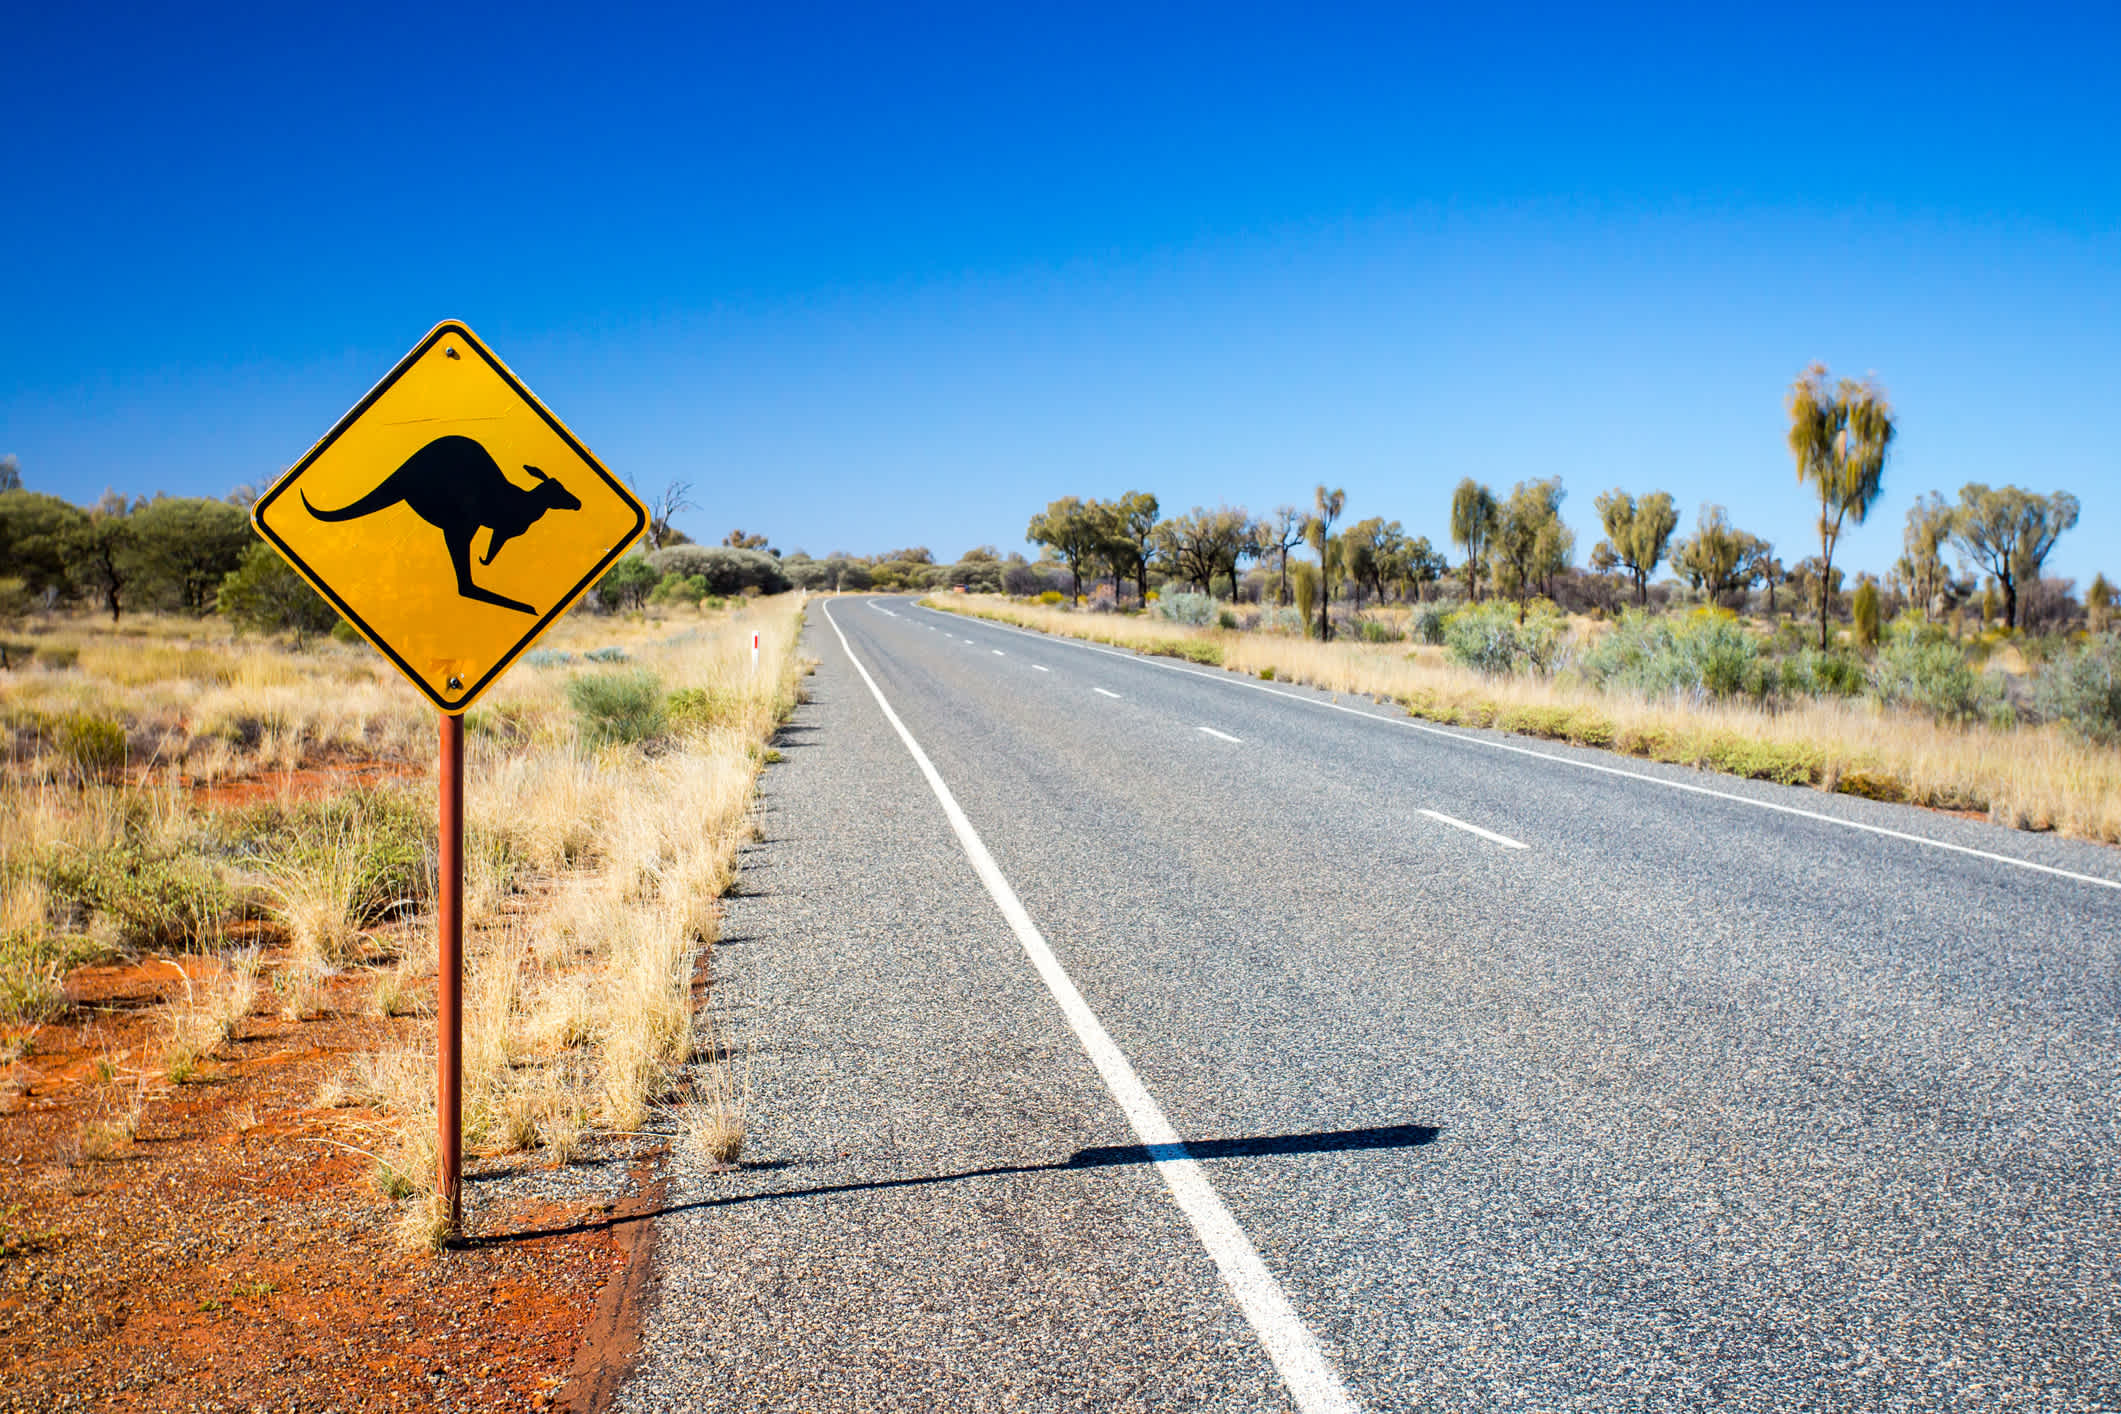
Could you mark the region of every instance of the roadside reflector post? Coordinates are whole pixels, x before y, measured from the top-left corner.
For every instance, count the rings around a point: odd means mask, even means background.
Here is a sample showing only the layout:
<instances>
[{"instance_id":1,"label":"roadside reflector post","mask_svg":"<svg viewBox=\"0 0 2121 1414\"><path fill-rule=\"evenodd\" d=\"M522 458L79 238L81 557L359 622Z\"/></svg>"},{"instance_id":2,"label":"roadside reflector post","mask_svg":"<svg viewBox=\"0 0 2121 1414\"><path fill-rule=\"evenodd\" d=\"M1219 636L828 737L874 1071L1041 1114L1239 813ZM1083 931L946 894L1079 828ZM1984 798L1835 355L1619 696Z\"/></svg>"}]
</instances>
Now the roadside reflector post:
<instances>
[{"instance_id":1,"label":"roadside reflector post","mask_svg":"<svg viewBox=\"0 0 2121 1414\"><path fill-rule=\"evenodd\" d=\"M463 828L464 777L462 716L445 714L440 717L438 829L439 865L437 995L438 1130L437 1186L447 1210L446 1240L454 1241L463 1234L461 1181L462 927Z\"/></svg>"},{"instance_id":2,"label":"roadside reflector post","mask_svg":"<svg viewBox=\"0 0 2121 1414\"><path fill-rule=\"evenodd\" d=\"M753 675L756 675L759 663L760 647L759 633L755 630L751 636L751 668Z\"/></svg>"}]
</instances>

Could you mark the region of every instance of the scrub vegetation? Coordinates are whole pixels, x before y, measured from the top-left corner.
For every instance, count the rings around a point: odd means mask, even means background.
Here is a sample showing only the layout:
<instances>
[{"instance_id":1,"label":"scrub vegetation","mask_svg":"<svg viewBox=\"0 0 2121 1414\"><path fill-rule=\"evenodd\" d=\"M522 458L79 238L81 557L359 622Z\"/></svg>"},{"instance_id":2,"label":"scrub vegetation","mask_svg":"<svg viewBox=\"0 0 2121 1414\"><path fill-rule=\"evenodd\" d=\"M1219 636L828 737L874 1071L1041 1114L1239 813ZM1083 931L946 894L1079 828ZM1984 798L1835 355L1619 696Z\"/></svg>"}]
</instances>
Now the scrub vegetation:
<instances>
[{"instance_id":1,"label":"scrub vegetation","mask_svg":"<svg viewBox=\"0 0 2121 1414\"><path fill-rule=\"evenodd\" d=\"M374 1186L401 1203L407 1240L434 1240L434 716L370 649L305 624L241 628L200 592L190 609L112 613L52 602L8 625L21 650L0 677L0 814L0 1041L27 1055L42 1024L70 1015L69 974L90 963L153 971L163 982L156 1043L122 1105L83 1134L84 1153L121 1151L142 1114L216 1076L255 1019L367 1014L376 1043L317 1095L319 1133L372 1157ZM657 1129L733 1154L743 1128L741 1079L713 1073L728 1051L696 1041L693 986L750 825L753 783L798 692L800 596L739 593L710 609L686 600L635 613L575 613L467 715L465 1143L467 1155L530 1154L565 1165L610 1137ZM700 1114L688 1116L676 1083L696 1049L713 1062L691 1085Z\"/></svg>"}]
</instances>

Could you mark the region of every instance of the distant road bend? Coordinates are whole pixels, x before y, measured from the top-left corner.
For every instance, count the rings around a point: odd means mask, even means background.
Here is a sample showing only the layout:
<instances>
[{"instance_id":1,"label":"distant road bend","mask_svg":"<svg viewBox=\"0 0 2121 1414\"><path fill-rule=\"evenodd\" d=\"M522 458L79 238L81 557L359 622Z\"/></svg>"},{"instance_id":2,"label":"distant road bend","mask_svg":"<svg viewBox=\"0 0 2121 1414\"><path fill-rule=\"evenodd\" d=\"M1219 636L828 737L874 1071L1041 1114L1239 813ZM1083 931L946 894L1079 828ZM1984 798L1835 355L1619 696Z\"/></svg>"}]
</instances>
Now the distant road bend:
<instances>
[{"instance_id":1,"label":"distant road bend","mask_svg":"<svg viewBox=\"0 0 2121 1414\"><path fill-rule=\"evenodd\" d=\"M821 665L761 794L766 841L752 851L717 954L718 991L748 1055L756 1142L739 1174L679 1173L630 1409L2120 1409L2121 855L1945 816L1415 723L1385 709L872 598L818 601L806 643Z\"/></svg>"}]
</instances>

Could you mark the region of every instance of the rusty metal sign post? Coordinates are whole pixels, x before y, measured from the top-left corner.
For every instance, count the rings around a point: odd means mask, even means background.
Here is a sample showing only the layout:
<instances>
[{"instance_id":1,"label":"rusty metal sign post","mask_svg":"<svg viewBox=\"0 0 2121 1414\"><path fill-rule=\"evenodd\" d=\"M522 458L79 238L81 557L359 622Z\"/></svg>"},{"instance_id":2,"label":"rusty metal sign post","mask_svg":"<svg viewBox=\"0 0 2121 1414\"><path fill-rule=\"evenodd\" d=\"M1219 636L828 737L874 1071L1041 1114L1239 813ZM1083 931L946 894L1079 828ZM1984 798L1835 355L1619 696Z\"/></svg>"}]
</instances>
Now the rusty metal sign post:
<instances>
[{"instance_id":1,"label":"rusty metal sign post","mask_svg":"<svg viewBox=\"0 0 2121 1414\"><path fill-rule=\"evenodd\" d=\"M435 705L441 715L438 766L438 1191L447 1205L450 1236L463 1233L461 1184L462 918L465 711L637 541L649 522L646 509L462 322L440 323L255 503L251 517L258 534Z\"/></svg>"}]
</instances>

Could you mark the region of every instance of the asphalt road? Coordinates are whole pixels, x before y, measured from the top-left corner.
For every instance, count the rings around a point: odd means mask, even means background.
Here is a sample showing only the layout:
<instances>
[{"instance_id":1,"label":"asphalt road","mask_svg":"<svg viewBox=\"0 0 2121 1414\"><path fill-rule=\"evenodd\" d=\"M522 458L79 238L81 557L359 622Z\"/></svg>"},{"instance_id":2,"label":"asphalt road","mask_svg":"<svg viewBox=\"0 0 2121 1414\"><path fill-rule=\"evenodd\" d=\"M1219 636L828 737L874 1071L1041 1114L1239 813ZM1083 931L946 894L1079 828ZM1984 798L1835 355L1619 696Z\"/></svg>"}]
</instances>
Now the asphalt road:
<instances>
[{"instance_id":1,"label":"asphalt road","mask_svg":"<svg viewBox=\"0 0 2121 1414\"><path fill-rule=\"evenodd\" d=\"M763 826L716 958L724 1019L748 1057L754 1135L742 1173L681 1172L661 1233L662 1274L626 1409L2121 1409L2121 1124L2121 855L1899 807L1726 779L1482 733L1416 730L1394 711L939 615L896 599L815 604L806 643L821 667L763 788ZM1036 961L1041 947L1113 1048L1100 1068ZM961 809L973 854L848 653L850 648ZM1189 1149L1145 1148L1128 1075ZM1037 943L997 903L996 877Z\"/></svg>"}]
</instances>

